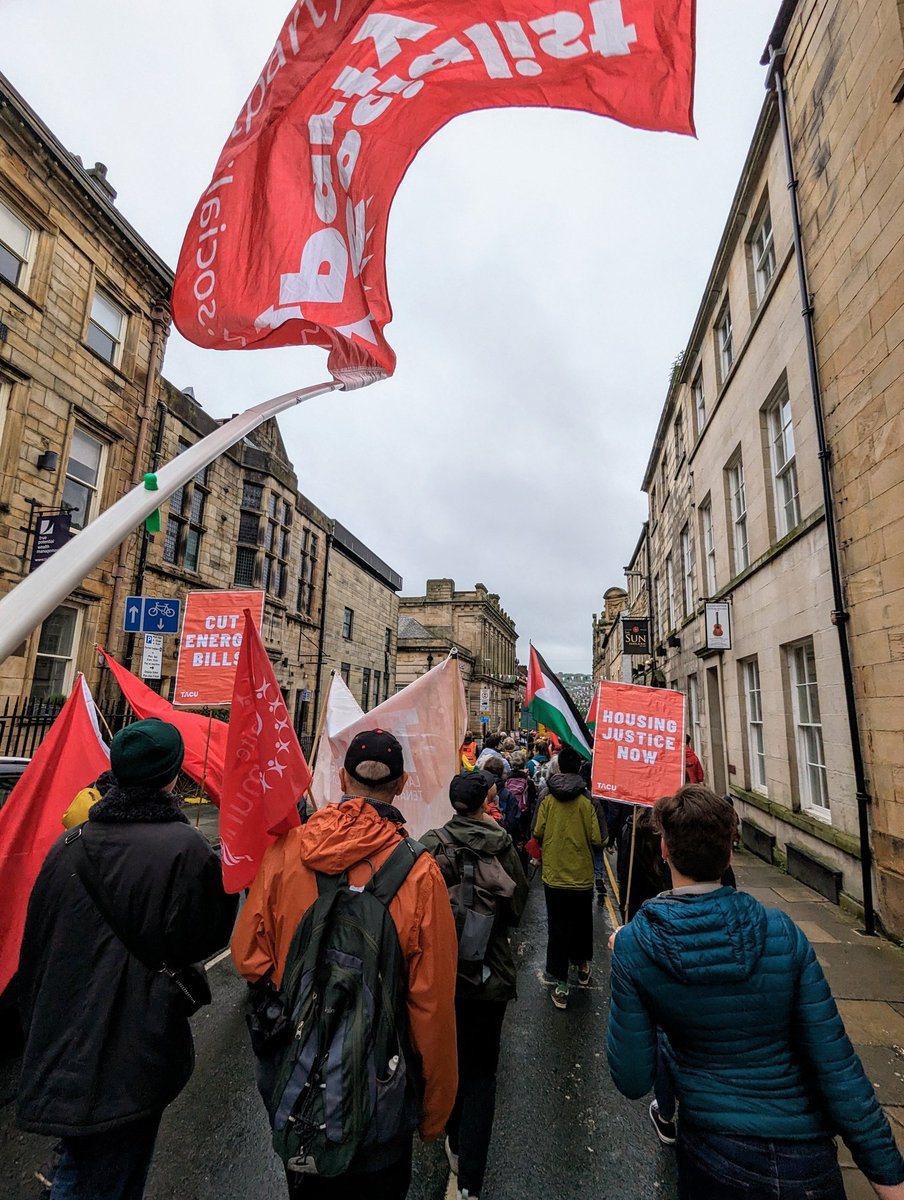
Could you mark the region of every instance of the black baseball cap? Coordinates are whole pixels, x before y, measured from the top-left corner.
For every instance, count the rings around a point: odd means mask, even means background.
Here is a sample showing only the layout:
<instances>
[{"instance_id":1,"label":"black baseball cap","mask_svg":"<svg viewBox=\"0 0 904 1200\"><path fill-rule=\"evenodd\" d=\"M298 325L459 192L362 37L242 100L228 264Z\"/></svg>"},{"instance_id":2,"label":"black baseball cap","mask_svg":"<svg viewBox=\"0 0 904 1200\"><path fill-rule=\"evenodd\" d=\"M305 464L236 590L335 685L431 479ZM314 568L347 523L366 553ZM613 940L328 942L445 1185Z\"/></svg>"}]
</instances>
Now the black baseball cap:
<instances>
[{"instance_id":1,"label":"black baseball cap","mask_svg":"<svg viewBox=\"0 0 904 1200\"><path fill-rule=\"evenodd\" d=\"M450 780L449 795L453 808L460 812L467 813L476 811L486 799L491 789L499 785L499 779L486 771L464 771Z\"/></svg>"},{"instance_id":2,"label":"black baseball cap","mask_svg":"<svg viewBox=\"0 0 904 1200\"><path fill-rule=\"evenodd\" d=\"M374 729L361 732L355 735L347 750L344 762L344 769L361 784L381 784L391 782L400 778L404 772L404 758L401 744L392 734L381 729ZM374 762L383 764L389 769L387 775L378 780L359 778L355 769L364 762Z\"/></svg>"}]
</instances>

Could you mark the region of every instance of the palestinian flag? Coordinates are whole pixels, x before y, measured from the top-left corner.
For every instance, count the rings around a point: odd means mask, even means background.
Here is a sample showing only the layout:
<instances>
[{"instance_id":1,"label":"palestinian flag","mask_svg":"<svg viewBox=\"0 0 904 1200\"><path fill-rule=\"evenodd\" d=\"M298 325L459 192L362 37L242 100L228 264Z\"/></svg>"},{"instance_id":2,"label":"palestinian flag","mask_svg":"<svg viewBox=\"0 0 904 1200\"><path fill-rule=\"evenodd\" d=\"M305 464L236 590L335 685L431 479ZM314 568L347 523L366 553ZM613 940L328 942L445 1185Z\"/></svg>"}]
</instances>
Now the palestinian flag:
<instances>
[{"instance_id":1,"label":"palestinian flag","mask_svg":"<svg viewBox=\"0 0 904 1200\"><path fill-rule=\"evenodd\" d=\"M585 720L587 726L592 734L595 730L599 705L600 691L598 686L594 692Z\"/></svg>"},{"instance_id":2,"label":"palestinian flag","mask_svg":"<svg viewBox=\"0 0 904 1200\"><path fill-rule=\"evenodd\" d=\"M578 712L570 695L536 649L531 645L527 684L525 694L525 705L536 721L546 726L563 741L571 745L588 760L592 759L592 739L585 723Z\"/></svg>"}]
</instances>

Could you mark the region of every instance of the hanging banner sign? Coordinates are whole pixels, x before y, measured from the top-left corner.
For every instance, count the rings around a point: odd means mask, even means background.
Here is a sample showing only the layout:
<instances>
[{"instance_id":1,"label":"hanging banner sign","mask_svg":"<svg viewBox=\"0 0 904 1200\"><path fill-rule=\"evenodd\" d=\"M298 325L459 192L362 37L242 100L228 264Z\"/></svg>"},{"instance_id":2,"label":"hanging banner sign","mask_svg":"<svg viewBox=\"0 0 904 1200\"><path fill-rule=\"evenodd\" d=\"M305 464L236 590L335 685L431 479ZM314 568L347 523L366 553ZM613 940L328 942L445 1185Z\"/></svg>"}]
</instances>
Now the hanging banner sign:
<instances>
[{"instance_id":1,"label":"hanging banner sign","mask_svg":"<svg viewBox=\"0 0 904 1200\"><path fill-rule=\"evenodd\" d=\"M189 592L186 601L173 701L178 706L196 707L229 705L232 700L234 681L243 636L245 608L250 609L259 629L263 619L264 595L263 591L211 592Z\"/></svg>"},{"instance_id":2,"label":"hanging banner sign","mask_svg":"<svg viewBox=\"0 0 904 1200\"><path fill-rule=\"evenodd\" d=\"M652 655L652 645L650 631L650 620L648 616L627 618L622 616L622 641L623 655Z\"/></svg>"},{"instance_id":3,"label":"hanging banner sign","mask_svg":"<svg viewBox=\"0 0 904 1200\"><path fill-rule=\"evenodd\" d=\"M729 602L707 602L705 608L706 648L713 650L724 650L731 649L731 610Z\"/></svg>"},{"instance_id":4,"label":"hanging banner sign","mask_svg":"<svg viewBox=\"0 0 904 1200\"><path fill-rule=\"evenodd\" d=\"M385 262L389 216L394 194L421 145L455 116L483 109L517 106L555 107L599 114L641 129L693 134L695 0L457 0L399 0L388 6L372 0L300 0L294 3L270 55L240 112L187 230L176 273L171 305L176 326L187 339L205 348L226 350L310 344L328 349L333 377L353 387L393 373L396 358L383 333L391 317ZM443 286L443 261L422 255L422 294ZM562 219L568 219L567 185L563 183Z\"/></svg>"},{"instance_id":5,"label":"hanging banner sign","mask_svg":"<svg viewBox=\"0 0 904 1200\"><path fill-rule=\"evenodd\" d=\"M594 739L592 771L592 791L594 796L614 801L650 806L661 796L673 793L683 784L685 769L684 736L685 695L676 691L605 681L600 684Z\"/></svg>"},{"instance_id":6,"label":"hanging banner sign","mask_svg":"<svg viewBox=\"0 0 904 1200\"><path fill-rule=\"evenodd\" d=\"M35 514L37 520L31 552L30 571L34 570L50 558L71 539L71 512L47 513L37 510Z\"/></svg>"}]
</instances>

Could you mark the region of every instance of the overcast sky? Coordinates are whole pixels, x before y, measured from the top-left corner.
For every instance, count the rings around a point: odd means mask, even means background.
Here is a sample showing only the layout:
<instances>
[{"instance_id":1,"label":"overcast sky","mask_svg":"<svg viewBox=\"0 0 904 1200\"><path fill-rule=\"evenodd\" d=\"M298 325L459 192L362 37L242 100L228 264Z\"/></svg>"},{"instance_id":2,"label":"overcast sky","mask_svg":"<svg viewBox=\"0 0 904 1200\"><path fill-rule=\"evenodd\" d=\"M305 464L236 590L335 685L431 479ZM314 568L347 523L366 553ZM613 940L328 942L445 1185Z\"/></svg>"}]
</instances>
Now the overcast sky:
<instances>
[{"instance_id":1,"label":"overcast sky","mask_svg":"<svg viewBox=\"0 0 904 1200\"><path fill-rule=\"evenodd\" d=\"M764 95L760 57L779 6L778 0L698 0L697 139L639 132L590 115L542 110L503 110L460 117L424 147L397 195L390 223L388 275L394 318L386 333L399 358L395 377L365 390L320 398L279 420L303 493L359 536L405 578L404 594L422 594L428 577L452 576L460 590L484 581L516 622L522 662L532 639L556 670L590 671L592 619L608 586L619 585L647 510L640 486L674 358L685 346ZM106 162L120 211L173 267L189 217L247 94L260 72L289 8L291 0L156 0L0 0L3 71L66 146L88 164ZM326 352L311 347L222 353L194 347L172 332L163 372L216 416L229 415L278 393L327 379Z\"/></svg>"}]
</instances>

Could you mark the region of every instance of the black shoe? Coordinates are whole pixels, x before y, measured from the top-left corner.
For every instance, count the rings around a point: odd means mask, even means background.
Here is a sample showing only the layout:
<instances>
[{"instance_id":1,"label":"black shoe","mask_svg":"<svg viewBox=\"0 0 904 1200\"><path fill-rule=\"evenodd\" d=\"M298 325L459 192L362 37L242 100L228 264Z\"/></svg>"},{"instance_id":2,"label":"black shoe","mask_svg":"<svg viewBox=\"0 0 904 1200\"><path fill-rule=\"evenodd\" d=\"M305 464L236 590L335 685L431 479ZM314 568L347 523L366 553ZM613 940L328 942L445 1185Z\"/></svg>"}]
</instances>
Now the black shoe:
<instances>
[{"instance_id":1,"label":"black shoe","mask_svg":"<svg viewBox=\"0 0 904 1200\"><path fill-rule=\"evenodd\" d=\"M675 1119L665 1120L660 1116L657 1102L654 1098L649 1107L649 1114L655 1130L660 1141L663 1145L670 1146L676 1145L677 1132Z\"/></svg>"}]
</instances>

